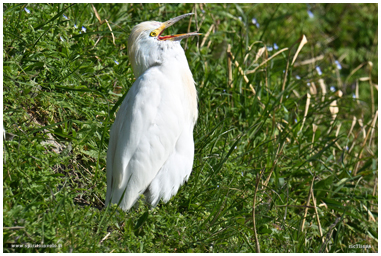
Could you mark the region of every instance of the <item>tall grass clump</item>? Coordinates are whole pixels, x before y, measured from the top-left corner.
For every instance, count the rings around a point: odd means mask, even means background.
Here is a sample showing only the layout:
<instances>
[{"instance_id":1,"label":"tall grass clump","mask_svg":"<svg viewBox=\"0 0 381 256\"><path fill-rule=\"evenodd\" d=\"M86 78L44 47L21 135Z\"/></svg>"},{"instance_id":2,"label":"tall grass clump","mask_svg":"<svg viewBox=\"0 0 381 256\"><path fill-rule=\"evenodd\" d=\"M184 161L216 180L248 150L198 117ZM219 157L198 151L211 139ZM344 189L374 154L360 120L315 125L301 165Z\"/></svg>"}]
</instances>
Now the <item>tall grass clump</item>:
<instances>
[{"instance_id":1,"label":"tall grass clump","mask_svg":"<svg viewBox=\"0 0 381 256\"><path fill-rule=\"evenodd\" d=\"M5 131L3 145L3 252L378 252L378 37L377 32L378 4L65 4L19 4L5 3L3 7L3 124ZM199 118L195 128L195 161L190 179L169 202L152 209L142 202L126 214L115 206L105 207L106 179L106 157L110 126L125 95L135 79L127 56L127 39L132 27L141 21L152 20L164 21L188 12L196 13L189 21L185 20L168 29L167 34L199 30L201 37L182 41L198 92Z\"/></svg>"}]
</instances>

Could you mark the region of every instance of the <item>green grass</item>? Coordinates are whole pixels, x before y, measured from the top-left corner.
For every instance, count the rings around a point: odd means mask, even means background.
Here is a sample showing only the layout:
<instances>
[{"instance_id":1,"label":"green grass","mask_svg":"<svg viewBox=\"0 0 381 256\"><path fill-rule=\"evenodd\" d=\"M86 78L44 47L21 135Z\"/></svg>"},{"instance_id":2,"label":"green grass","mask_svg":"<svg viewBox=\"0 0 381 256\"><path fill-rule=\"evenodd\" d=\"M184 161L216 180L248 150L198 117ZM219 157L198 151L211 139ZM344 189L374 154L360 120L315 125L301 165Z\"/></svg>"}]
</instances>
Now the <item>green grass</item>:
<instances>
[{"instance_id":1,"label":"green grass","mask_svg":"<svg viewBox=\"0 0 381 256\"><path fill-rule=\"evenodd\" d=\"M205 4L94 4L99 20L91 4L3 4L3 123L8 136L3 145L3 252L257 252L373 252L378 251L378 126L376 112L378 108L378 39L377 32L378 4ZM106 178L106 156L110 128L122 99L134 81L126 47L129 33L133 26L142 21L151 20L164 21L187 12L197 12L190 25L190 31L199 31L203 36L182 42L197 86L199 101L199 118L195 128L195 161L190 179L167 204L160 203L154 210L142 202L127 214L114 206L105 208ZM187 32L189 24L189 18L168 29L167 33ZM292 63L303 33L308 40ZM58 248L25 248L26 244L54 245ZM229 82L228 58L234 58L231 67L232 81ZM289 48L275 57L270 57L285 48ZM335 99L338 109L330 107ZM338 69L335 60L340 62L342 69ZM256 17L258 28L251 19ZM231 44L231 54L226 53ZM334 120L332 110L338 115Z\"/></svg>"}]
</instances>

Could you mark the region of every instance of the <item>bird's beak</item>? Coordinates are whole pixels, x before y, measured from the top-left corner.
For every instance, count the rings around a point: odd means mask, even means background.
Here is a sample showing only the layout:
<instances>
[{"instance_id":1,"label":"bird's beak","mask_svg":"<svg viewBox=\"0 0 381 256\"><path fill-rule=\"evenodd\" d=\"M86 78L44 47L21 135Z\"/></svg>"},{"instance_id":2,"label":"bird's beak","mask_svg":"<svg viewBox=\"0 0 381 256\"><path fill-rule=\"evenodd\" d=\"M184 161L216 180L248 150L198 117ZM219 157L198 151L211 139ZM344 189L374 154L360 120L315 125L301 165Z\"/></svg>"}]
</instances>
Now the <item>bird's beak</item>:
<instances>
[{"instance_id":1,"label":"bird's beak","mask_svg":"<svg viewBox=\"0 0 381 256\"><path fill-rule=\"evenodd\" d=\"M158 40L162 40L163 41L168 40L175 41L179 41L185 38L198 35L201 35L201 33L194 32L182 34L171 35L161 36L161 35L165 29L171 26L180 20L188 16L193 15L193 13L189 13L187 14L181 15L177 17L171 19L167 21L162 23L162 25L157 29L158 37L157 35Z\"/></svg>"}]
</instances>

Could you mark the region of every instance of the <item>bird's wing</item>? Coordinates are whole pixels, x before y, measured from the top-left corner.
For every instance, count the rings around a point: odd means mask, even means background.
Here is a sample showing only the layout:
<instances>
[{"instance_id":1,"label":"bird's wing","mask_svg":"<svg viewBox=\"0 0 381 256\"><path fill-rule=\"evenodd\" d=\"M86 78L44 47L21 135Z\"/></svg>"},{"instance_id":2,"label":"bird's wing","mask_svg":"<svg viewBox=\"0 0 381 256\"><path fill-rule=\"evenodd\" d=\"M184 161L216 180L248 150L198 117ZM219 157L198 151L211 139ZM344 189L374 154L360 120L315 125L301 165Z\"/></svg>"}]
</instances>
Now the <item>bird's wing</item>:
<instances>
[{"instance_id":1,"label":"bird's wing","mask_svg":"<svg viewBox=\"0 0 381 256\"><path fill-rule=\"evenodd\" d=\"M182 99L183 94L174 83L167 77L163 75L159 68L150 68L141 76L134 83L123 102L118 112L114 123L111 129L109 145L107 156L107 186L106 203L118 203L125 190L125 195L119 206L124 210L128 210L145 190L172 153L179 137L182 132L184 120L184 112Z\"/></svg>"}]
</instances>

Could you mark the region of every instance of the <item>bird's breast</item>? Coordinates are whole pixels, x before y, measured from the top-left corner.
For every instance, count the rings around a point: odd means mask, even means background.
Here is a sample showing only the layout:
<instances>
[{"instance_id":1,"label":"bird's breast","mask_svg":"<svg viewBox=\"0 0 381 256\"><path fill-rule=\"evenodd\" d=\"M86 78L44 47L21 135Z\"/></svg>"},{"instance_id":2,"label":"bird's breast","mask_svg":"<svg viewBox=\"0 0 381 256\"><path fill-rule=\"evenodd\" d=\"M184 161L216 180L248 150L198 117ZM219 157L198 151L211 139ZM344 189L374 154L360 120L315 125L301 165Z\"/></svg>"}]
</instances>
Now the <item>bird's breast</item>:
<instances>
[{"instance_id":1,"label":"bird's breast","mask_svg":"<svg viewBox=\"0 0 381 256\"><path fill-rule=\"evenodd\" d=\"M184 115L185 115L192 119L193 125L194 125L196 121L198 116L197 103L197 93L194 80L185 57L183 58L179 58L178 60L168 64L168 62L161 65L161 69L166 73L166 77L168 77L169 82L173 87L171 90L178 92L176 97L180 97L183 103L184 107Z\"/></svg>"}]
</instances>

